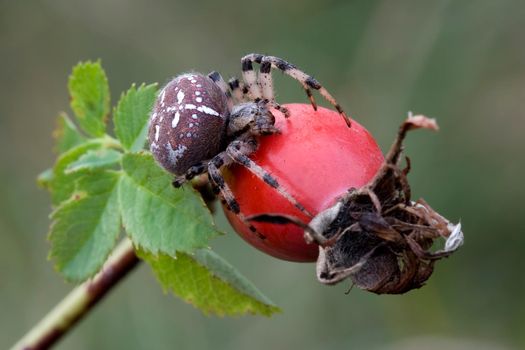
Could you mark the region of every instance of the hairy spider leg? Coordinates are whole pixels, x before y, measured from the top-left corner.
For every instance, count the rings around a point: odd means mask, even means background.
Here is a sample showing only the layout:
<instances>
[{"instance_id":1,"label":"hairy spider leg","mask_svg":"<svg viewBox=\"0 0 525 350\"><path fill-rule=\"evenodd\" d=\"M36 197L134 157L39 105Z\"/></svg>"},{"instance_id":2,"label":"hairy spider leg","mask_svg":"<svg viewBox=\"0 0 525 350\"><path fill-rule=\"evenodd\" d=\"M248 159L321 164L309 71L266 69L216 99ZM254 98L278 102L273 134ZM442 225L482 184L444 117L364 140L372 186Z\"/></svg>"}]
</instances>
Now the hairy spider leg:
<instances>
[{"instance_id":1,"label":"hairy spider leg","mask_svg":"<svg viewBox=\"0 0 525 350\"><path fill-rule=\"evenodd\" d=\"M219 87L222 92L226 95L228 103L228 108L231 112L234 102L232 98L232 95L228 86L220 74L216 71L212 71L212 72L208 74L208 77Z\"/></svg>"},{"instance_id":2,"label":"hairy spider leg","mask_svg":"<svg viewBox=\"0 0 525 350\"><path fill-rule=\"evenodd\" d=\"M242 82L240 82L238 78L232 77L228 82L229 87L231 91L231 93L236 101L240 102L244 102L245 100L245 94L247 94L247 89ZM246 90L246 92L243 91Z\"/></svg>"},{"instance_id":3,"label":"hairy spider leg","mask_svg":"<svg viewBox=\"0 0 525 350\"><path fill-rule=\"evenodd\" d=\"M178 176L173 180L172 184L175 188L179 188L180 187L186 182L191 180L195 177L202 174L206 173L208 170L208 161L202 161L192 166L188 169L184 175Z\"/></svg>"},{"instance_id":4,"label":"hairy spider leg","mask_svg":"<svg viewBox=\"0 0 525 350\"><path fill-rule=\"evenodd\" d=\"M243 58L241 61L242 67L242 76L245 84L245 88L243 93L247 94L250 99L256 102L262 99L262 93L261 88L258 82L256 73L253 68L253 60Z\"/></svg>"},{"instance_id":5,"label":"hairy spider leg","mask_svg":"<svg viewBox=\"0 0 525 350\"><path fill-rule=\"evenodd\" d=\"M345 113L342 108L331 94L315 79L311 76L300 70L294 65L280 58L273 56L267 56L253 53L243 57L241 60L243 73L243 77L247 83L251 96L257 96L253 98L260 98L263 96L259 85L257 84L255 72L253 70L253 62L261 64L263 62L270 62L272 68L279 69L285 74L300 82L304 89L315 111L317 107L311 91L311 89L318 90L321 95L337 110L344 119L349 128L351 125L351 119ZM263 78L267 81L267 77ZM252 89L255 84L257 86Z\"/></svg>"},{"instance_id":6,"label":"hairy spider leg","mask_svg":"<svg viewBox=\"0 0 525 350\"><path fill-rule=\"evenodd\" d=\"M270 72L272 65L272 61L267 58L272 56L266 56L259 54L252 53L243 57L241 60L243 75L246 70L248 76L251 77L250 71L253 71L253 61L261 65L258 84L262 91L263 96L267 96L264 98L272 99L274 94L273 89L273 83ZM314 109L317 110L317 105L313 96L311 90L305 82L298 80L303 87ZM283 60L279 59L281 64L278 66L283 72L287 69L295 69L295 66ZM263 63L263 58L265 62Z\"/></svg>"},{"instance_id":7,"label":"hairy spider leg","mask_svg":"<svg viewBox=\"0 0 525 350\"><path fill-rule=\"evenodd\" d=\"M287 109L276 102L274 94L273 79L271 73L271 62L264 57L262 60L260 65L259 78L258 82L262 90L262 95L265 100L269 101L269 106L281 111L287 119L290 115L288 109Z\"/></svg>"},{"instance_id":8,"label":"hairy spider leg","mask_svg":"<svg viewBox=\"0 0 525 350\"><path fill-rule=\"evenodd\" d=\"M289 193L273 176L252 160L246 155L253 153L257 147L256 138L252 138L248 141L234 141L228 146L226 151L229 157L234 161L243 166L256 176L278 192L282 196L285 198L298 209L306 215L312 218L312 214Z\"/></svg>"},{"instance_id":9,"label":"hairy spider leg","mask_svg":"<svg viewBox=\"0 0 525 350\"><path fill-rule=\"evenodd\" d=\"M208 176L211 184L219 189L223 202L229 210L233 212L249 229L249 230L255 234L261 239L266 239L266 236L259 232L257 230L246 218L240 211L240 207L230 188L226 183L219 169L224 165L227 165L231 161L226 153L227 152L221 152L209 161L208 166Z\"/></svg>"}]
</instances>

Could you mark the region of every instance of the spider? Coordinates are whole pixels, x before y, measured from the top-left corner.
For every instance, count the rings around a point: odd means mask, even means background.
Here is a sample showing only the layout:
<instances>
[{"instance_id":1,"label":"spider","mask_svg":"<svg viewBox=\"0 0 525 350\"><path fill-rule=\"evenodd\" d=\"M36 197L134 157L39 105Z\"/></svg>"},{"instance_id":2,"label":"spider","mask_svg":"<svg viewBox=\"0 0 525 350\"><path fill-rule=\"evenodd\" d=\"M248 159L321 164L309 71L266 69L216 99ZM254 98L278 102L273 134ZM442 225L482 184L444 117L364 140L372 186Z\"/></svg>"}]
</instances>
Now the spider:
<instances>
[{"instance_id":1,"label":"spider","mask_svg":"<svg viewBox=\"0 0 525 350\"><path fill-rule=\"evenodd\" d=\"M281 58L252 53L241 58L243 82L233 77L227 84L218 72L212 72L206 76L199 73L188 73L177 76L164 87L160 92L150 117L148 137L151 151L157 161L167 170L176 175L173 185L177 188L194 177L206 173L215 193L220 195L224 204L261 239L265 239L243 215L238 204L220 171L222 167L228 166L234 162L242 165L277 191L298 209L310 217L312 216L276 179L248 157L258 146L257 136L279 133L271 109L275 109L283 113L285 117L289 117L289 111L275 101L271 69L278 69L299 82L305 91L313 108L318 109L311 90L317 90L340 114L350 128L350 119L329 92L315 79ZM253 66L254 62L260 65L258 75Z\"/></svg>"}]
</instances>

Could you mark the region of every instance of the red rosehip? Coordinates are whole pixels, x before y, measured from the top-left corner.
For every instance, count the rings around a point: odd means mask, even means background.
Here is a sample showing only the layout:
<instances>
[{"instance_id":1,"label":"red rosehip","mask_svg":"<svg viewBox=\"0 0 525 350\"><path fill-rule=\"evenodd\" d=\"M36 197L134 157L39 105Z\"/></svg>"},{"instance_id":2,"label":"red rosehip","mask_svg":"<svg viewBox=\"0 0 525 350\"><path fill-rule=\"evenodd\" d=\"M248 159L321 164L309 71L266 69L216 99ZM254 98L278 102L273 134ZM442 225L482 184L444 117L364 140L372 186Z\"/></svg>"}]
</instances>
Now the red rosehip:
<instances>
[{"instance_id":1,"label":"red rosehip","mask_svg":"<svg viewBox=\"0 0 525 350\"><path fill-rule=\"evenodd\" d=\"M276 126L282 133L261 137L259 149L249 157L275 177L282 186L314 215L332 205L337 198L353 187L358 188L363 186L371 180L382 165L384 158L376 142L366 129L353 120L351 129L347 127L342 117L335 111L323 108L314 111L311 105L301 104L291 104L286 106L290 112L290 118L286 119L280 112L274 111ZM238 234L249 243L260 250L277 258L301 262L311 262L317 259L318 245L306 243L303 236L303 230L294 225L277 225L269 223L253 223L258 231L267 237L263 240L252 232L229 210L225 210L226 216ZM307 223L311 220L291 204L275 190L241 166L236 165L229 168L226 175L234 195L239 202L242 213L246 216L263 213L275 213L293 215Z\"/></svg>"}]
</instances>

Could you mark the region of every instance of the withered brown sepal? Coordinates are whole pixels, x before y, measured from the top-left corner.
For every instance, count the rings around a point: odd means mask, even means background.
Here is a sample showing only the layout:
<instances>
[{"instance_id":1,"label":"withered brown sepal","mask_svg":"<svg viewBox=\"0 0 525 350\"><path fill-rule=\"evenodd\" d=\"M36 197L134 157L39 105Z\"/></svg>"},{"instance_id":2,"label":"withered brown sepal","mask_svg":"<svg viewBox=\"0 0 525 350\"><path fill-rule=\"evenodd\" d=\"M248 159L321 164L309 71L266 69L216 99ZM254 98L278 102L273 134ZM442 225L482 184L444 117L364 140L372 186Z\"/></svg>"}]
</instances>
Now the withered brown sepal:
<instances>
[{"instance_id":1,"label":"withered brown sepal","mask_svg":"<svg viewBox=\"0 0 525 350\"><path fill-rule=\"evenodd\" d=\"M295 217L278 214L264 214L252 216L249 220L268 222L279 224L293 223L305 229L305 240L319 244L319 255L316 269L318 281L325 284L335 284L349 277L355 286L379 294L401 294L422 286L432 274L435 262L440 259L448 256L463 244L463 235L460 224L454 225L435 211L422 198L415 202L411 200L411 192L407 176L410 169L410 160L406 158L406 166L401 168L402 143L409 130L421 128L438 130L435 120L422 116L410 116L403 122L382 166L374 178L365 186L359 189L351 188L331 207L317 214L308 225ZM445 239L445 244L442 250L432 250L434 244L437 239Z\"/></svg>"},{"instance_id":2,"label":"withered brown sepal","mask_svg":"<svg viewBox=\"0 0 525 350\"><path fill-rule=\"evenodd\" d=\"M435 261L448 256L462 244L463 238L460 224L454 225L436 212L422 198L415 202L411 201L411 193L407 175L410 169L410 161L406 157L406 167L400 168L403 141L408 131L416 128L438 129L436 122L423 116L410 116L400 127L397 137L386 156L383 166L369 184L359 189L351 189L339 200L337 204L318 215L335 217L329 224L318 224L323 220L315 219L309 225L315 232L321 232L325 242L320 242L320 254L317 264L317 277L323 283L332 284L349 277L357 287L379 294L400 294L422 286L432 273ZM431 250L435 240L442 238L446 240L444 249L436 251ZM332 209L337 207L336 214Z\"/></svg>"}]
</instances>

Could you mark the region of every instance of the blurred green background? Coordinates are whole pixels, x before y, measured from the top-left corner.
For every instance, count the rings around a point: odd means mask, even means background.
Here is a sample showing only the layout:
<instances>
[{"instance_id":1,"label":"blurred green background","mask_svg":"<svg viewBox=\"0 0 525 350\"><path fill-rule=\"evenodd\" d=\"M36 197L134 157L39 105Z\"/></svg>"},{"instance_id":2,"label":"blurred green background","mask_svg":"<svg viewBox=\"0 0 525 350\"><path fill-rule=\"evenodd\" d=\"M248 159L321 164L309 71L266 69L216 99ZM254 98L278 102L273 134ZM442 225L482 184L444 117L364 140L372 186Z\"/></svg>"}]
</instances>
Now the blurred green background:
<instances>
[{"instance_id":1,"label":"blurred green background","mask_svg":"<svg viewBox=\"0 0 525 350\"><path fill-rule=\"evenodd\" d=\"M254 317L226 318L207 317L181 301L163 293L145 265L129 276L107 299L59 344L58 349L203 349L336 348L359 349L525 349L525 280L523 254L525 247L524 200L525 102L525 1L285 1L271 0L249 3L245 1L44 1L0 1L0 349L10 346L73 287L63 282L46 258L48 247L46 236L50 206L48 195L34 184L37 173L53 164L52 135L58 110L69 110L66 83L71 67L81 60L101 58L108 75L114 100L133 82L166 82L171 76L193 69L205 72L216 69L226 77L240 74L240 56L253 51L284 57L317 77L353 116L373 133L384 150L390 145L397 127L409 110L439 119L440 133L417 132L409 136L406 153L413 159L412 185L415 199L421 196L453 222L462 219L467 243L456 255L440 263L426 287L402 296L377 296L355 289L345 296L348 283L329 288L316 282L313 265L282 262L252 249L232 232L213 241L213 248L238 268L285 311L271 318ZM298 84L275 73L279 102L307 102Z\"/></svg>"}]
</instances>

